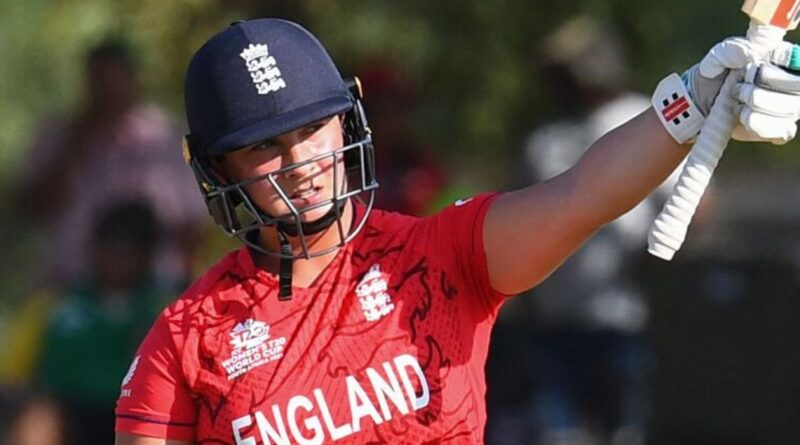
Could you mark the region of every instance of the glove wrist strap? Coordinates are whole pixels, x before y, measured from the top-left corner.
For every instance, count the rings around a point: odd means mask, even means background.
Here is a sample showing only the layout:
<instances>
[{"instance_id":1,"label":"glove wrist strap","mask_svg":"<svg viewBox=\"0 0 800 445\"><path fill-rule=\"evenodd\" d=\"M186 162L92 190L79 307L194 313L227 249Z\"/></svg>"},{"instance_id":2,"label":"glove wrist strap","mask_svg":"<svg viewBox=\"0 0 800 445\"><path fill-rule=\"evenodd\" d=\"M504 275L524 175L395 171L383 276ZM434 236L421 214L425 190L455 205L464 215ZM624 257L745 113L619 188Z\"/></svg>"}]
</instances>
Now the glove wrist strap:
<instances>
[{"instance_id":1,"label":"glove wrist strap","mask_svg":"<svg viewBox=\"0 0 800 445\"><path fill-rule=\"evenodd\" d=\"M662 80L658 85L651 99L652 105L665 128L676 141L682 144L689 142L696 137L703 125L705 119L691 97L680 76L674 73Z\"/></svg>"}]
</instances>

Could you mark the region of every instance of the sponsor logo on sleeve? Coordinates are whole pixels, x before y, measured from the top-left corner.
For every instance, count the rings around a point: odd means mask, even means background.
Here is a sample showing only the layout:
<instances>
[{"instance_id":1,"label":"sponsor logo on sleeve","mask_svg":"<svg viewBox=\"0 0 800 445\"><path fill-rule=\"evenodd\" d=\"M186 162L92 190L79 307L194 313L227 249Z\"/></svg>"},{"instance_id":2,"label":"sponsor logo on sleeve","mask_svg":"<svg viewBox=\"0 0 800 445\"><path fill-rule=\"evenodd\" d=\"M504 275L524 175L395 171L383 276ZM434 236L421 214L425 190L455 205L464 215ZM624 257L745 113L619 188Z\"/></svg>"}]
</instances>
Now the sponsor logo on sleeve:
<instances>
[{"instance_id":1,"label":"sponsor logo on sleeve","mask_svg":"<svg viewBox=\"0 0 800 445\"><path fill-rule=\"evenodd\" d=\"M458 207L462 206L468 203L474 199L473 197L469 197L469 198L462 199L458 199L454 204L457 208Z\"/></svg>"},{"instance_id":2,"label":"sponsor logo on sleeve","mask_svg":"<svg viewBox=\"0 0 800 445\"><path fill-rule=\"evenodd\" d=\"M139 362L141 356L137 355L134 359L129 368L126 374L123 379L121 386L122 387L120 397L130 397L131 393L131 389L125 387L131 382L133 378Z\"/></svg>"}]
</instances>

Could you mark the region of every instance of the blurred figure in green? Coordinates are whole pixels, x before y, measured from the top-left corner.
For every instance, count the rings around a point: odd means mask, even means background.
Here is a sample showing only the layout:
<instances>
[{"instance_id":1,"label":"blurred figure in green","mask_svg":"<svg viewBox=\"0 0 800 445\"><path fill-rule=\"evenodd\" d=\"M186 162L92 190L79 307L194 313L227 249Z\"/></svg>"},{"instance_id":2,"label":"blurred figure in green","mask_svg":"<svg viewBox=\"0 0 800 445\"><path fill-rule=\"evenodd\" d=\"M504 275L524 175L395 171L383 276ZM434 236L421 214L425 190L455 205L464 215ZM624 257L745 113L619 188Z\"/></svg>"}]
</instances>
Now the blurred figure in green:
<instances>
[{"instance_id":1,"label":"blurred figure in green","mask_svg":"<svg viewBox=\"0 0 800 445\"><path fill-rule=\"evenodd\" d=\"M125 201L111 206L104 211L95 225L91 245L91 273L67 287L50 313L49 322L42 341L42 349L35 373L37 389L43 389L59 404L66 415L65 423L70 444L113 443L114 404L122 381L130 364L130 358L155 317L172 293L153 277L153 263L159 228L151 207L140 201Z\"/></svg>"}]
</instances>

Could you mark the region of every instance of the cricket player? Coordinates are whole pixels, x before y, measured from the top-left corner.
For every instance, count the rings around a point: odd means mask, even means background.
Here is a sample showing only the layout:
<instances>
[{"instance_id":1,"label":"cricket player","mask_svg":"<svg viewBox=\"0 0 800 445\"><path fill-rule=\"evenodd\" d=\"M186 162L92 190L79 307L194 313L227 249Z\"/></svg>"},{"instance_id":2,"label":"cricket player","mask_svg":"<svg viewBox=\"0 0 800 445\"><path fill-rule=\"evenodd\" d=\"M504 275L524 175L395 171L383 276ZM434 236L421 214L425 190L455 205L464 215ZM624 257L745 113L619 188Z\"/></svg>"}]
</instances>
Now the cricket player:
<instances>
[{"instance_id":1,"label":"cricket player","mask_svg":"<svg viewBox=\"0 0 800 445\"><path fill-rule=\"evenodd\" d=\"M654 106L597 141L575 166L555 178L508 193L489 193L462 199L433 217L417 218L371 209L378 184L373 166L376 153L361 101L360 84L344 80L320 42L304 28L282 19L262 19L233 23L202 46L190 62L186 78L186 109L189 129L184 150L212 216L226 233L240 237L244 247L225 256L162 313L138 350L123 381L116 411L117 445L390 443L395 444L445 443L481 444L486 420L484 368L491 330L504 300L541 282L597 229L633 207L658 186L685 157L729 69L741 80L734 90L742 125L738 134L753 140L784 142L794 138L800 107L800 79L769 63L751 67L757 52L743 39L729 39L715 46L697 67L665 79L654 92ZM753 82L776 77L781 82Z\"/></svg>"}]
</instances>

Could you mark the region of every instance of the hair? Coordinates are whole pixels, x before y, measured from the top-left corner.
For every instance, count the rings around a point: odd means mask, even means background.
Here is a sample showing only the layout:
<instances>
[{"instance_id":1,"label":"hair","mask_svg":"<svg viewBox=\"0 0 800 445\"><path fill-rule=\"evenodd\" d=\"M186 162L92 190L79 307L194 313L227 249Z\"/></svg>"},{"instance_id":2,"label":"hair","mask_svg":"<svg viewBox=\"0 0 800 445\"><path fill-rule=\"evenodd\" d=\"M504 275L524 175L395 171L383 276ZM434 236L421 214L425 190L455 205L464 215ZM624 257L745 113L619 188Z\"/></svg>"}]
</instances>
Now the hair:
<instances>
[{"instance_id":1,"label":"hair","mask_svg":"<svg viewBox=\"0 0 800 445\"><path fill-rule=\"evenodd\" d=\"M140 200L127 200L113 203L104 209L99 215L94 226L93 239L95 244L112 241L130 242L139 245L144 248L152 248L158 241L160 229L159 223L151 207L147 202Z\"/></svg>"},{"instance_id":2,"label":"hair","mask_svg":"<svg viewBox=\"0 0 800 445\"><path fill-rule=\"evenodd\" d=\"M86 61L89 66L94 66L106 63L116 63L125 68L128 73L133 74L137 71L138 65L137 61L131 46L127 41L121 38L107 38L89 49L86 56Z\"/></svg>"},{"instance_id":3,"label":"hair","mask_svg":"<svg viewBox=\"0 0 800 445\"><path fill-rule=\"evenodd\" d=\"M584 88L607 89L615 90L625 88L629 74L625 43L612 25L587 15L577 15L559 25L543 43L540 48L541 62L560 71L579 87Z\"/></svg>"}]
</instances>

